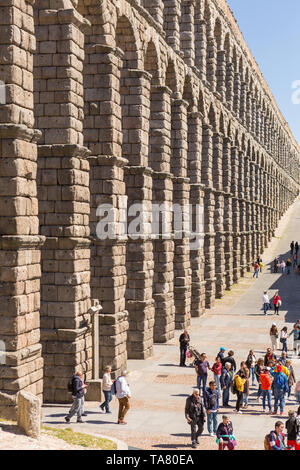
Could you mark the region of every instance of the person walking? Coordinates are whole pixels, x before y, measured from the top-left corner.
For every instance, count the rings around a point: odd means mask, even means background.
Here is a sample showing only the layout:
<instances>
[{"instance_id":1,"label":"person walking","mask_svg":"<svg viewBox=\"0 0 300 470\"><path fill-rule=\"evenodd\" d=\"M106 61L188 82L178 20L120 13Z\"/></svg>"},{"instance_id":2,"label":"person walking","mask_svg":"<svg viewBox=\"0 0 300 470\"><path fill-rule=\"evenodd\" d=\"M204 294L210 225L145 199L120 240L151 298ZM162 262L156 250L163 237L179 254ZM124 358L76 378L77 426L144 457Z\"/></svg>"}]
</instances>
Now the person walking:
<instances>
[{"instance_id":1,"label":"person walking","mask_svg":"<svg viewBox=\"0 0 300 470\"><path fill-rule=\"evenodd\" d=\"M112 393L111 389L113 384L113 381L111 377L111 366L106 366L104 370L106 371L103 375L102 383L102 387L105 398L104 402L100 405L100 409L101 408L103 412L105 407L106 414L107 413L111 413L110 409L109 408L110 401L112 400Z\"/></svg>"},{"instance_id":2,"label":"person walking","mask_svg":"<svg viewBox=\"0 0 300 470\"><path fill-rule=\"evenodd\" d=\"M286 267L287 275L289 275L291 271L292 263L290 258L289 257L286 263Z\"/></svg>"},{"instance_id":3,"label":"person walking","mask_svg":"<svg viewBox=\"0 0 300 470\"><path fill-rule=\"evenodd\" d=\"M278 259L276 257L273 262L273 273L277 273L278 271L278 266L277 268L278 263Z\"/></svg>"},{"instance_id":4,"label":"person walking","mask_svg":"<svg viewBox=\"0 0 300 470\"><path fill-rule=\"evenodd\" d=\"M222 365L221 360L219 356L217 356L215 361L216 361L213 365L211 369L214 375L214 379L217 385L217 389L219 393L219 397L221 393L221 387L220 380L222 369Z\"/></svg>"},{"instance_id":5,"label":"person walking","mask_svg":"<svg viewBox=\"0 0 300 470\"><path fill-rule=\"evenodd\" d=\"M295 246L294 241L292 241L290 245L291 250L291 254L292 256L294 252L294 248Z\"/></svg>"},{"instance_id":6,"label":"person walking","mask_svg":"<svg viewBox=\"0 0 300 470\"><path fill-rule=\"evenodd\" d=\"M257 279L259 275L259 265L257 261L254 263L254 269L253 278L256 276Z\"/></svg>"},{"instance_id":7,"label":"person walking","mask_svg":"<svg viewBox=\"0 0 300 470\"><path fill-rule=\"evenodd\" d=\"M294 270L296 269L297 265L297 256L295 252L292 258L293 266Z\"/></svg>"},{"instance_id":8,"label":"person walking","mask_svg":"<svg viewBox=\"0 0 300 470\"><path fill-rule=\"evenodd\" d=\"M282 416L284 412L285 400L285 395L288 390L288 379L286 375L282 372L282 367L279 365L277 365L277 372L273 372L274 380L273 384L274 398L274 413L272 414L276 415L278 410L278 404L280 407L280 413Z\"/></svg>"},{"instance_id":9,"label":"person walking","mask_svg":"<svg viewBox=\"0 0 300 470\"><path fill-rule=\"evenodd\" d=\"M249 370L249 375L250 373L249 381L252 377L252 386L255 386L255 371L256 357L253 351L254 350L250 350L246 361L246 365Z\"/></svg>"},{"instance_id":10,"label":"person walking","mask_svg":"<svg viewBox=\"0 0 300 470\"><path fill-rule=\"evenodd\" d=\"M191 432L192 448L196 448L199 443L198 438L202 435L204 427L205 420L205 413L203 403L201 399L199 389L195 389L192 394L187 398L185 408L185 416L189 425L191 426Z\"/></svg>"},{"instance_id":11,"label":"person walking","mask_svg":"<svg viewBox=\"0 0 300 470\"><path fill-rule=\"evenodd\" d=\"M282 303L281 296L280 298L279 293L280 292L276 291L274 297L273 295L274 312L275 315L279 315L279 309Z\"/></svg>"},{"instance_id":12,"label":"person walking","mask_svg":"<svg viewBox=\"0 0 300 470\"><path fill-rule=\"evenodd\" d=\"M278 342L279 332L276 323L272 323L272 325L270 331L270 336L272 348L273 351L276 351L278 348Z\"/></svg>"},{"instance_id":13,"label":"person walking","mask_svg":"<svg viewBox=\"0 0 300 470\"><path fill-rule=\"evenodd\" d=\"M272 413L272 409L271 398L272 398L271 393L271 387L274 379L273 378L270 374L269 370L271 369L267 367L262 370L260 376L261 387L262 393L262 398L263 412L266 412L266 399L268 402L269 412Z\"/></svg>"},{"instance_id":14,"label":"person walking","mask_svg":"<svg viewBox=\"0 0 300 470\"><path fill-rule=\"evenodd\" d=\"M270 303L269 298L267 292L268 291L264 291L263 298L263 305L264 315L267 315L267 312L270 306Z\"/></svg>"},{"instance_id":15,"label":"person walking","mask_svg":"<svg viewBox=\"0 0 300 470\"><path fill-rule=\"evenodd\" d=\"M125 369L124 371L122 371L120 376L117 378L116 383L116 396L119 402L118 423L119 424L126 424L128 423L124 420L125 416L130 408L130 402L131 394L129 386L126 379L128 373Z\"/></svg>"},{"instance_id":16,"label":"person walking","mask_svg":"<svg viewBox=\"0 0 300 470\"><path fill-rule=\"evenodd\" d=\"M287 446L292 449L296 451L296 442L298 431L298 420L297 420L295 411L289 409L288 414L289 417L285 424L285 426L287 430Z\"/></svg>"},{"instance_id":17,"label":"person walking","mask_svg":"<svg viewBox=\"0 0 300 470\"><path fill-rule=\"evenodd\" d=\"M285 261L283 260L282 260L280 265L281 269L281 272L284 274L285 273L286 265Z\"/></svg>"},{"instance_id":18,"label":"person walking","mask_svg":"<svg viewBox=\"0 0 300 470\"><path fill-rule=\"evenodd\" d=\"M290 398L292 392L292 388L296 382L296 378L293 366L292 365L291 360L286 360L286 364L285 365L288 370L289 373L288 378L288 388L289 386L288 393L288 398Z\"/></svg>"},{"instance_id":19,"label":"person walking","mask_svg":"<svg viewBox=\"0 0 300 470\"><path fill-rule=\"evenodd\" d=\"M217 430L216 437L217 437L216 442L219 445L218 450L223 450L227 447L228 450L235 450L236 440L233 433L233 426L229 416L225 415L222 416L222 421L219 425Z\"/></svg>"},{"instance_id":20,"label":"person walking","mask_svg":"<svg viewBox=\"0 0 300 470\"><path fill-rule=\"evenodd\" d=\"M197 387L200 391L201 389L201 383L202 385L203 395L206 388L208 374L208 370L211 370L209 362L207 361L207 357L205 353L201 353L200 359L196 360L194 364L197 375Z\"/></svg>"},{"instance_id":21,"label":"person walking","mask_svg":"<svg viewBox=\"0 0 300 470\"><path fill-rule=\"evenodd\" d=\"M287 331L287 327L283 327L280 334L280 341L282 344L282 351L286 352L286 353L288 352L287 343L288 335Z\"/></svg>"},{"instance_id":22,"label":"person walking","mask_svg":"<svg viewBox=\"0 0 300 470\"><path fill-rule=\"evenodd\" d=\"M296 242L295 247L295 253L297 257L298 255L299 246L298 242Z\"/></svg>"},{"instance_id":23,"label":"person walking","mask_svg":"<svg viewBox=\"0 0 300 470\"><path fill-rule=\"evenodd\" d=\"M222 397L223 407L230 407L229 403L230 393L230 388L232 380L231 368L231 364L227 362L223 368L222 373L220 378L220 382L222 390Z\"/></svg>"},{"instance_id":24,"label":"person walking","mask_svg":"<svg viewBox=\"0 0 300 470\"><path fill-rule=\"evenodd\" d=\"M209 381L209 387L204 390L204 405L207 412L207 422L208 432L212 437L216 434L218 426L219 399L219 394L216 388L216 381Z\"/></svg>"},{"instance_id":25,"label":"person walking","mask_svg":"<svg viewBox=\"0 0 300 470\"><path fill-rule=\"evenodd\" d=\"M72 392L73 403L71 407L67 416L65 416L65 420L68 424L72 417L77 413L77 423L83 423L82 417L84 402L84 392L87 387L83 380L83 373L79 370L72 378L70 382L70 389Z\"/></svg>"},{"instance_id":26,"label":"person walking","mask_svg":"<svg viewBox=\"0 0 300 470\"><path fill-rule=\"evenodd\" d=\"M239 371L234 377L234 384L236 392L237 397L236 404L236 409L237 413L242 414L240 410L243 400L244 386L246 381L246 377L242 371Z\"/></svg>"},{"instance_id":27,"label":"person walking","mask_svg":"<svg viewBox=\"0 0 300 470\"><path fill-rule=\"evenodd\" d=\"M180 335L179 339L180 347L180 367L186 367L185 361L186 363L186 354L190 341L190 337L187 330L183 330L185 331Z\"/></svg>"},{"instance_id":28,"label":"person walking","mask_svg":"<svg viewBox=\"0 0 300 470\"><path fill-rule=\"evenodd\" d=\"M288 336L289 338L292 334L293 336L293 347L294 355L296 355L297 357L299 347L300 339L300 329L298 323L294 324L293 329L289 334Z\"/></svg>"}]
</instances>

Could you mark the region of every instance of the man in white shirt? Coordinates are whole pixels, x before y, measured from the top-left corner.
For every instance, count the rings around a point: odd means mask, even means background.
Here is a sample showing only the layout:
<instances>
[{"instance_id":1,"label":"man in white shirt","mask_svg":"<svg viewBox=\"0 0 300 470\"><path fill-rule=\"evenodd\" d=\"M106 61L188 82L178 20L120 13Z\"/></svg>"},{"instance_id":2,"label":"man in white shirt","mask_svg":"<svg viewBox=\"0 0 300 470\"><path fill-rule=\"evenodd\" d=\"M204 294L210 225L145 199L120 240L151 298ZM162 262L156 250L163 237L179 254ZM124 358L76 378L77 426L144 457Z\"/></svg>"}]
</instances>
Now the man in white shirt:
<instances>
[{"instance_id":1,"label":"man in white shirt","mask_svg":"<svg viewBox=\"0 0 300 470\"><path fill-rule=\"evenodd\" d=\"M119 401L119 405L118 424L127 424L127 423L124 419L126 414L128 411L130 407L129 399L131 398L131 394L129 386L126 380L127 372L126 370L125 370L121 372L121 376L116 380L116 397L117 397Z\"/></svg>"},{"instance_id":2,"label":"man in white shirt","mask_svg":"<svg viewBox=\"0 0 300 470\"><path fill-rule=\"evenodd\" d=\"M268 311L270 305L269 302L269 298L267 292L268 291L264 291L263 298L263 302L264 314L267 315L267 311Z\"/></svg>"}]
</instances>

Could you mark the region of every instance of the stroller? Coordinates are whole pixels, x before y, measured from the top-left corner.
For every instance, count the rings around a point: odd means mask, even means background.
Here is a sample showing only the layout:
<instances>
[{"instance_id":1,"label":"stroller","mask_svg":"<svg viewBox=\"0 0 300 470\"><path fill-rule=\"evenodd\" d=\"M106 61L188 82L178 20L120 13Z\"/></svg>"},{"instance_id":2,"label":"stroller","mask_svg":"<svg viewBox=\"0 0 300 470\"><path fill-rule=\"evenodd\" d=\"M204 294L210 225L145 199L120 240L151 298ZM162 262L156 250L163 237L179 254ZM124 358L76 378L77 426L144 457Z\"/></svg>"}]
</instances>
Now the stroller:
<instances>
[{"instance_id":1,"label":"stroller","mask_svg":"<svg viewBox=\"0 0 300 470\"><path fill-rule=\"evenodd\" d=\"M186 353L186 357L189 359L192 359L192 363L191 361L189 365L191 367L193 367L196 360L200 360L201 359L200 354L197 350L197 349L192 346L189 346Z\"/></svg>"}]
</instances>

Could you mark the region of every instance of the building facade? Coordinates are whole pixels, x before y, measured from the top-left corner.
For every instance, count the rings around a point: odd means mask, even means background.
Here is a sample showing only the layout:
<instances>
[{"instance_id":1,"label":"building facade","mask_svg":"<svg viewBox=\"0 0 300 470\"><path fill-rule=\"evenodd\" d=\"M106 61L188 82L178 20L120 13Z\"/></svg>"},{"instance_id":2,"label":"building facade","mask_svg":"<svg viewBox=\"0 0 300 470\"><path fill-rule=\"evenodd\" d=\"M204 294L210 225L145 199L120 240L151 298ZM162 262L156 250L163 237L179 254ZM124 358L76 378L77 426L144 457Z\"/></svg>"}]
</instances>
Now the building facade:
<instances>
[{"instance_id":1,"label":"building facade","mask_svg":"<svg viewBox=\"0 0 300 470\"><path fill-rule=\"evenodd\" d=\"M0 365L0 388L5 400L20 390L28 390L50 403L68 401L67 380L78 369L84 369L88 380L102 373L104 365L110 364L116 374L125 366L127 358L144 359L151 356L154 342L165 342L173 338L175 329L189 327L191 316L199 316L238 281L267 246L281 217L299 193L299 149L225 1L220 0L2 0L0 8L0 78L5 85L5 98L0 108L1 159L0 164L0 288L0 335L6 350L5 364ZM113 224L119 221L126 205L141 204L151 212L151 206L204 207L204 224L198 235L202 242L191 251L188 231L177 237L175 231L168 237L147 235L135 239L129 236L102 239L98 237L99 207L106 204L113 207ZM98 299L102 307L99 317L99 352L95 347L93 321L92 299ZM92 370L95 351L99 357L98 371Z\"/></svg>"}]
</instances>

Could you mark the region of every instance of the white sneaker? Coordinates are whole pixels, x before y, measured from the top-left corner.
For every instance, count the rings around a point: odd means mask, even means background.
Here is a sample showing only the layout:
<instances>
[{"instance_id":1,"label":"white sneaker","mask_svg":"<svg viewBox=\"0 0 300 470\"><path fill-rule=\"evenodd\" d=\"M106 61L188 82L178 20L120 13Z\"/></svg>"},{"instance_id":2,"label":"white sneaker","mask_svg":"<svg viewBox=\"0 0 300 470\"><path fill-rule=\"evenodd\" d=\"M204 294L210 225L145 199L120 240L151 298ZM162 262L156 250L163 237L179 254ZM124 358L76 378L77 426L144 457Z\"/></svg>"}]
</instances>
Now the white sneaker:
<instances>
[{"instance_id":1,"label":"white sneaker","mask_svg":"<svg viewBox=\"0 0 300 470\"><path fill-rule=\"evenodd\" d=\"M242 411L239 411L236 413L241 414L242 414Z\"/></svg>"},{"instance_id":2,"label":"white sneaker","mask_svg":"<svg viewBox=\"0 0 300 470\"><path fill-rule=\"evenodd\" d=\"M210 433L210 436L213 437L214 437L214 433Z\"/></svg>"}]
</instances>

